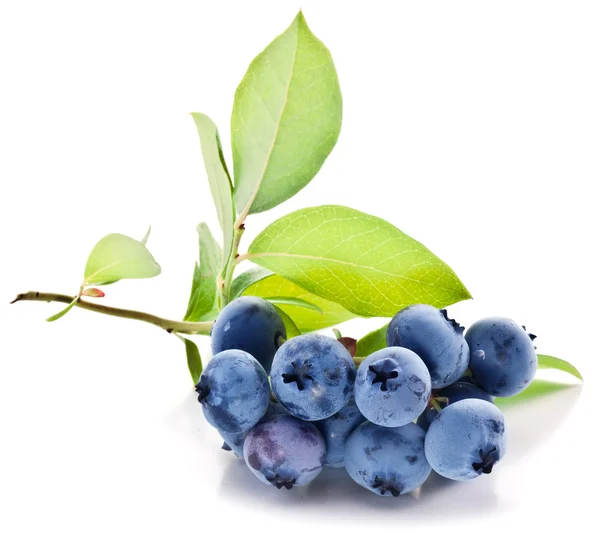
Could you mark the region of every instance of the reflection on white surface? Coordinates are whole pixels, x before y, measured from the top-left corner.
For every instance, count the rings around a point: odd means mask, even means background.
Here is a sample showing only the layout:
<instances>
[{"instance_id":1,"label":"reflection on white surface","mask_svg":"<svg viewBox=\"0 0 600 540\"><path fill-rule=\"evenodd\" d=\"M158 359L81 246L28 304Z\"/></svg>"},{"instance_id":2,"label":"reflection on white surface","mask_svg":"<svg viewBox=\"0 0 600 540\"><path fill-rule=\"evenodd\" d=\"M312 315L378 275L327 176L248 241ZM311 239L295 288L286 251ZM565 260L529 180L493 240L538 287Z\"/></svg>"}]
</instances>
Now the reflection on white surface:
<instances>
[{"instance_id":1,"label":"reflection on white surface","mask_svg":"<svg viewBox=\"0 0 600 540\"><path fill-rule=\"evenodd\" d=\"M507 454L495 473L470 482L453 482L433 473L418 492L396 498L375 496L352 481L344 469L327 468L308 486L289 490L277 490L258 481L242 460L229 453L221 452L223 468L218 494L226 503L238 505L250 504L255 509L301 512L306 516L306 510L317 513L325 512L333 518L338 517L363 519L366 511L382 517L422 520L426 516L463 519L475 515L488 515L492 512L503 512L510 508L510 499L498 497L496 486L499 479L533 451L542 447L569 415L584 386L576 385L567 387L552 394L504 409L509 437ZM218 435L205 421L194 396L190 395L169 420L181 435L192 436L201 453L218 452Z\"/></svg>"},{"instance_id":2,"label":"reflection on white surface","mask_svg":"<svg viewBox=\"0 0 600 540\"><path fill-rule=\"evenodd\" d=\"M430 514L434 507L438 515L457 516L457 508L465 507L465 497L468 497L470 510L488 511L497 505L497 499L494 493L492 477L468 486L456 483L433 474L418 491L398 498L376 496L353 482L344 469L324 468L323 472L310 484L303 488L295 488L286 492L273 489L259 482L240 459L229 465L224 472L221 483L220 495L225 498L231 498L237 501L244 500L253 504L262 503L271 509L275 508L279 510L288 508L325 512L332 517L349 517L349 513L358 512L357 518L363 519L366 511L393 516L414 517L425 513Z\"/></svg>"}]
</instances>

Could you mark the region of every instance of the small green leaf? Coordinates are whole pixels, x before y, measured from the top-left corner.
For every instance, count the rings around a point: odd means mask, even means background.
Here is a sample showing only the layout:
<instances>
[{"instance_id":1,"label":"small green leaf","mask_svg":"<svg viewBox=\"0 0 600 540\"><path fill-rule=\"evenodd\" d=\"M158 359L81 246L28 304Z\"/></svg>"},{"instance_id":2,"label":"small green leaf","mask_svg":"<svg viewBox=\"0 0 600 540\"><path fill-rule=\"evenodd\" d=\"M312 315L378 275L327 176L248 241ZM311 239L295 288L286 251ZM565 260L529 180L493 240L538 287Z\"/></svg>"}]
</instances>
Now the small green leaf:
<instances>
[{"instance_id":1,"label":"small green leaf","mask_svg":"<svg viewBox=\"0 0 600 540\"><path fill-rule=\"evenodd\" d=\"M121 279L134 279L149 278L160 274L161 268L147 249L141 242L127 236L115 233L107 235L96 244L88 258L84 274L84 285L97 285L113 283Z\"/></svg>"},{"instance_id":2,"label":"small green leaf","mask_svg":"<svg viewBox=\"0 0 600 540\"><path fill-rule=\"evenodd\" d=\"M337 75L329 50L311 33L301 11L286 31L275 39L266 49L253 60L235 94L231 125L231 134L234 168L236 206L240 214L257 213L270 209L288 199L309 183L319 170L336 143L340 132L342 119L342 99Z\"/></svg>"},{"instance_id":3,"label":"small green leaf","mask_svg":"<svg viewBox=\"0 0 600 540\"><path fill-rule=\"evenodd\" d=\"M197 227L199 242L199 263L195 263L192 287L187 310L183 320L197 322L201 320L201 316L211 311L215 308L216 298L216 280L219 272L222 259L222 255L221 250L211 233L209 227L204 223L200 223Z\"/></svg>"},{"instance_id":4,"label":"small green leaf","mask_svg":"<svg viewBox=\"0 0 600 540\"><path fill-rule=\"evenodd\" d=\"M65 308L54 315L46 319L47 322L52 322L57 320L64 316L66 314L74 307L78 300L77 296L72 302L65 307Z\"/></svg>"},{"instance_id":5,"label":"small green leaf","mask_svg":"<svg viewBox=\"0 0 600 540\"><path fill-rule=\"evenodd\" d=\"M494 400L494 403L501 408L511 406L547 395L573 387L573 385L540 379L535 379L526 389L517 395L505 398L501 398L499 397Z\"/></svg>"},{"instance_id":6,"label":"small green leaf","mask_svg":"<svg viewBox=\"0 0 600 540\"><path fill-rule=\"evenodd\" d=\"M264 299L274 304L279 304L295 306L304 308L315 311L322 314L323 312L321 308L305 300L299 299L300 298L278 296L280 297L265 297Z\"/></svg>"},{"instance_id":7,"label":"small green leaf","mask_svg":"<svg viewBox=\"0 0 600 540\"><path fill-rule=\"evenodd\" d=\"M151 232L151 227L150 225L146 233L140 242L143 246L146 246L147 242Z\"/></svg>"},{"instance_id":8,"label":"small green leaf","mask_svg":"<svg viewBox=\"0 0 600 540\"><path fill-rule=\"evenodd\" d=\"M287 313L277 306L274 306L278 312L281 317L285 327L286 331L287 338L288 340L294 337L301 335L301 333L295 323Z\"/></svg>"},{"instance_id":9,"label":"small green leaf","mask_svg":"<svg viewBox=\"0 0 600 540\"><path fill-rule=\"evenodd\" d=\"M246 289L247 289L252 285L274 274L273 272L261 267L256 266L237 276L233 281L230 288L230 299L232 300L242 295Z\"/></svg>"},{"instance_id":10,"label":"small green leaf","mask_svg":"<svg viewBox=\"0 0 600 540\"><path fill-rule=\"evenodd\" d=\"M288 314L303 333L321 329L355 318L355 315L336 303L308 292L295 284L275 274L271 274L261 280L255 282L243 291L243 295L258 296L263 298L276 297L290 297L305 301L321 309L321 313L296 305L282 305L281 309Z\"/></svg>"},{"instance_id":11,"label":"small green leaf","mask_svg":"<svg viewBox=\"0 0 600 540\"><path fill-rule=\"evenodd\" d=\"M231 254L234 232L235 211L233 201L232 186L230 177L223 154L217 128L213 121L207 116L201 113L191 113L198 132L207 176L223 235L223 246L222 261L220 267L224 269Z\"/></svg>"},{"instance_id":12,"label":"small green leaf","mask_svg":"<svg viewBox=\"0 0 600 540\"><path fill-rule=\"evenodd\" d=\"M581 374L573 365L566 361L552 356L538 354L538 369L554 369L562 371L570 374L583 381L583 378Z\"/></svg>"},{"instance_id":13,"label":"small green leaf","mask_svg":"<svg viewBox=\"0 0 600 540\"><path fill-rule=\"evenodd\" d=\"M252 243L245 257L285 278L312 293L338 303L354 314L361 316L392 316L408 305L422 303L443 307L471 297L452 269L424 246L384 220L347 207L329 205L298 210L279 219L262 231Z\"/></svg>"},{"instance_id":14,"label":"small green leaf","mask_svg":"<svg viewBox=\"0 0 600 540\"><path fill-rule=\"evenodd\" d=\"M357 341L357 349L356 356L361 357L365 357L387 346L386 341L386 335L388 324L367 334L362 338Z\"/></svg>"},{"instance_id":15,"label":"small green leaf","mask_svg":"<svg viewBox=\"0 0 600 540\"><path fill-rule=\"evenodd\" d=\"M187 361L189 371L194 383L194 385L198 383L203 369L201 358L198 347L194 342L190 340L185 338L181 338L184 343L186 351Z\"/></svg>"}]
</instances>

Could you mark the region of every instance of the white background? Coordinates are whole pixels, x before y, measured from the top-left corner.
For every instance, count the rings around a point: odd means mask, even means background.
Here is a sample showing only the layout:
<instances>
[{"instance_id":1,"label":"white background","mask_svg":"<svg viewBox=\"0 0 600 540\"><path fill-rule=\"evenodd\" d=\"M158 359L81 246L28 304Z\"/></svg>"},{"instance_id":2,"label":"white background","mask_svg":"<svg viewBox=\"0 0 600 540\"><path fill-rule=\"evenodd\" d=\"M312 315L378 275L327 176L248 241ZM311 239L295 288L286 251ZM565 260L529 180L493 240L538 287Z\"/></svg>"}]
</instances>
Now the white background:
<instances>
[{"instance_id":1,"label":"white background","mask_svg":"<svg viewBox=\"0 0 600 540\"><path fill-rule=\"evenodd\" d=\"M57 323L43 321L60 306L8 303L16 293L32 289L75 294L87 255L96 240L111 231L141 237L150 223L154 229L148 245L164 272L154 280L122 282L106 288L105 302L179 318L185 309L197 243L194 227L201 219L218 228L190 111L206 112L216 121L229 157L228 126L233 94L251 59L291 22L300 4L296 1L253 2L0 2L0 229L2 253L0 300L0 538L55 538L313 538L332 528L343 538L414 534L464 538L467 530L483 538L547 531L576 535L595 522L597 467L598 300L598 197L600 125L600 10L597 2L562 1L446 2L301 2L311 29L331 48L344 95L344 123L339 143L315 180L294 198L272 211L249 218L243 246L270 221L296 208L323 203L344 204L383 217L422 242L454 268L476 299L451 308L451 314L466 325L483 315L508 315L538 335L538 350L568 359L582 370L587 383L507 413L510 450L495 474L470 483L428 482L419 498L381 499L356 486L340 471L327 471L309 487L282 493L261 484L231 454L220 451L218 437L205 422L193 395L181 343L153 327L75 310ZM379 322L360 320L344 325L357 338Z\"/></svg>"}]
</instances>

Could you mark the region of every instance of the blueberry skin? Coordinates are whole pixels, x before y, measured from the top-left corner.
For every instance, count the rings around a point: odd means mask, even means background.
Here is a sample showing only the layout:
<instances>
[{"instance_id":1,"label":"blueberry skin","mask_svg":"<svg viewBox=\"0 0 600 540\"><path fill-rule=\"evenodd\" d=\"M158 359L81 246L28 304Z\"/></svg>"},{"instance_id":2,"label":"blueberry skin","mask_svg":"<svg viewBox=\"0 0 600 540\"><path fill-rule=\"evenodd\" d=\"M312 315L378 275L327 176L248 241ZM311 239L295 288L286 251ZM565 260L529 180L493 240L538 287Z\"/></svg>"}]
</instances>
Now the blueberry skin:
<instances>
[{"instance_id":1,"label":"blueberry skin","mask_svg":"<svg viewBox=\"0 0 600 540\"><path fill-rule=\"evenodd\" d=\"M454 480L466 480L476 478L483 473L490 474L493 467L504 455L506 447L504 419L500 410L493 404L480 399L464 399L443 409L432 421L425 438L425 454L429 463L438 474Z\"/></svg>"},{"instance_id":2,"label":"blueberry skin","mask_svg":"<svg viewBox=\"0 0 600 540\"><path fill-rule=\"evenodd\" d=\"M230 433L219 430L219 432L224 441L223 449L227 451L232 451L236 457L243 457L243 447L247 432L235 433ZM261 421L269 418L278 414L288 414L281 404L276 402L270 401L266 412Z\"/></svg>"},{"instance_id":3,"label":"blueberry skin","mask_svg":"<svg viewBox=\"0 0 600 540\"><path fill-rule=\"evenodd\" d=\"M431 467L425 457L424 448L425 432L414 423L410 423L401 427L389 428L379 426L367 421L362 424L351 434L346 443L345 466L352 479L360 485L381 496L398 496L414 490L425 481L431 472Z\"/></svg>"},{"instance_id":4,"label":"blueberry skin","mask_svg":"<svg viewBox=\"0 0 600 540\"><path fill-rule=\"evenodd\" d=\"M274 307L267 301L261 298L249 296L245 296L236 299L225 306L218 316L211 331L212 349L213 355L225 350L236 349L245 351L255 357L268 373L275 353L279 347L280 338L286 339L286 331L282 319Z\"/></svg>"},{"instance_id":5,"label":"blueberry skin","mask_svg":"<svg viewBox=\"0 0 600 540\"><path fill-rule=\"evenodd\" d=\"M388 347L375 352L364 359L358 368L354 391L355 401L360 411L367 419L376 424L388 427L398 427L407 424L418 417L426 407L431 393L431 382L429 373L425 365L418 355L407 349L399 347Z\"/></svg>"},{"instance_id":6,"label":"blueberry skin","mask_svg":"<svg viewBox=\"0 0 600 540\"><path fill-rule=\"evenodd\" d=\"M248 353L238 350L228 350L217 354L212 358L204 370L196 387L199 401L202 405L204 414L209 423L221 431L232 433L238 433L247 431L255 425L264 415L269 404L270 392L268 377L262 366Z\"/></svg>"},{"instance_id":7,"label":"blueberry skin","mask_svg":"<svg viewBox=\"0 0 600 540\"><path fill-rule=\"evenodd\" d=\"M537 370L538 360L532 340L535 336L528 334L525 329L511 319L496 317L480 319L470 327L465 336L470 348L470 367L476 384L493 396L507 397L515 395L522 391L531 383Z\"/></svg>"},{"instance_id":8,"label":"blueberry skin","mask_svg":"<svg viewBox=\"0 0 600 540\"><path fill-rule=\"evenodd\" d=\"M359 410L352 399L346 406L329 418L313 423L322 434L326 444L326 453L324 465L338 468L344 466L345 446L346 440L355 428L366 420Z\"/></svg>"},{"instance_id":9,"label":"blueberry skin","mask_svg":"<svg viewBox=\"0 0 600 540\"><path fill-rule=\"evenodd\" d=\"M468 367L469 359L469 348L463 336L464 328L453 320L448 318L446 310L440 310L432 306L423 304L418 304L407 307L396 314L389 324L386 336L386 342L388 346L398 346L410 349L418 355L426 365L430 373L432 388L441 388L449 385L458 380Z\"/></svg>"},{"instance_id":10,"label":"blueberry skin","mask_svg":"<svg viewBox=\"0 0 600 540\"><path fill-rule=\"evenodd\" d=\"M243 453L245 461L249 468L263 483L272 485L280 489L284 487L288 490L295 486L306 485L316 477L322 469L326 451L325 443L319 431L311 424L290 415L276 415L268 419L260 422L249 432L244 443Z\"/></svg>"},{"instance_id":11,"label":"blueberry skin","mask_svg":"<svg viewBox=\"0 0 600 540\"><path fill-rule=\"evenodd\" d=\"M473 398L474 399L482 399L493 404L493 397L488 394L484 391L473 384L466 382L457 382L447 387L434 392L434 396L448 399L448 403L438 402L442 409L449 405L465 399ZM439 412L433 407L428 405L424 412L418 417L417 424L424 429L427 430L432 421Z\"/></svg>"},{"instance_id":12,"label":"blueberry skin","mask_svg":"<svg viewBox=\"0 0 600 540\"><path fill-rule=\"evenodd\" d=\"M317 334L309 334L293 338L282 345L275 355L271 372L271 381L274 393L282 405L293 415L304 420L314 421L328 418L343 408L350 398L356 374L356 370L353 359L343 345L335 339Z\"/></svg>"},{"instance_id":13,"label":"blueberry skin","mask_svg":"<svg viewBox=\"0 0 600 540\"><path fill-rule=\"evenodd\" d=\"M247 435L247 432L235 433L230 433L223 431L219 430L219 434L223 439L223 444L222 449L228 451L232 451L236 457L243 457L243 446L245 439Z\"/></svg>"}]
</instances>

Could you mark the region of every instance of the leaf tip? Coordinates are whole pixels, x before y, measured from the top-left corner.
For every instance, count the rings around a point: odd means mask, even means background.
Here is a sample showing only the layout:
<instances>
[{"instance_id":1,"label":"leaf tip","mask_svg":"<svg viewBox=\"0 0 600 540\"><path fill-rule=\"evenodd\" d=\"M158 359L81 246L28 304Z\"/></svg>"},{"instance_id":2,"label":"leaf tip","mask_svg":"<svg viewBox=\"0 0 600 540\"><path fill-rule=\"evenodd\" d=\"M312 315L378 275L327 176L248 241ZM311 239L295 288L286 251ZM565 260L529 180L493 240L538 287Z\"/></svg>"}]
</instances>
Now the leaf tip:
<instances>
[{"instance_id":1,"label":"leaf tip","mask_svg":"<svg viewBox=\"0 0 600 540\"><path fill-rule=\"evenodd\" d=\"M570 373L583 383L584 381L584 379L581 373L576 367L571 364L571 369Z\"/></svg>"},{"instance_id":2,"label":"leaf tip","mask_svg":"<svg viewBox=\"0 0 600 540\"><path fill-rule=\"evenodd\" d=\"M146 233L140 242L143 246L146 246L146 244L151 232L151 226L150 224Z\"/></svg>"},{"instance_id":3,"label":"leaf tip","mask_svg":"<svg viewBox=\"0 0 600 540\"><path fill-rule=\"evenodd\" d=\"M291 29L299 30L300 28L307 29L308 29L308 26L303 12L301 8L300 8L298 12L294 18L290 26L290 30Z\"/></svg>"},{"instance_id":4,"label":"leaf tip","mask_svg":"<svg viewBox=\"0 0 600 540\"><path fill-rule=\"evenodd\" d=\"M461 280L457 277L457 279L461 289L459 295L460 296L459 301L462 300L472 300L473 298L472 294L471 293Z\"/></svg>"}]
</instances>

